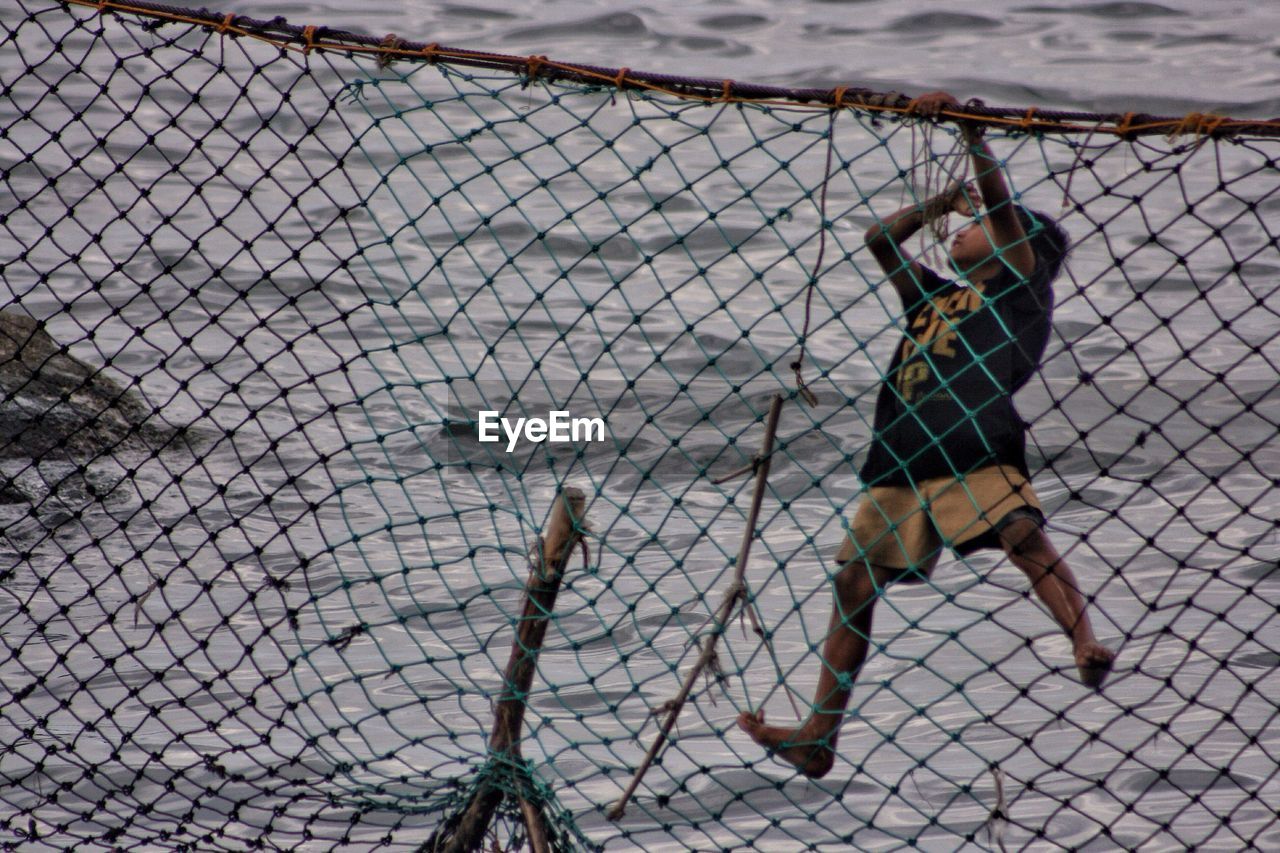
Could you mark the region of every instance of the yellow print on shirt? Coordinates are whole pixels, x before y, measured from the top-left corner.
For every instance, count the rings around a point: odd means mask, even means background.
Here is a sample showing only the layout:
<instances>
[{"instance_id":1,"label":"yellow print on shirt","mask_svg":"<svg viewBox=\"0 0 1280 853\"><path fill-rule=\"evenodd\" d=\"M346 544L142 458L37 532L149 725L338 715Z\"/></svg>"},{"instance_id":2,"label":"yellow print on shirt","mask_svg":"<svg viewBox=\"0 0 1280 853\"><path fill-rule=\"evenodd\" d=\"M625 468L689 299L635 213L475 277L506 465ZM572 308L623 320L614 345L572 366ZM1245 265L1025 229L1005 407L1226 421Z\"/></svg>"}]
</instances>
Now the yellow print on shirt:
<instances>
[{"instance_id":1,"label":"yellow print on shirt","mask_svg":"<svg viewBox=\"0 0 1280 853\"><path fill-rule=\"evenodd\" d=\"M933 358L955 358L957 333L955 326L960 319L981 307L983 299L978 287L958 288L942 299L932 300L918 313L901 345L900 360L895 385L904 403L914 403L920 385L930 379L929 359L910 360L923 349L927 349Z\"/></svg>"}]
</instances>

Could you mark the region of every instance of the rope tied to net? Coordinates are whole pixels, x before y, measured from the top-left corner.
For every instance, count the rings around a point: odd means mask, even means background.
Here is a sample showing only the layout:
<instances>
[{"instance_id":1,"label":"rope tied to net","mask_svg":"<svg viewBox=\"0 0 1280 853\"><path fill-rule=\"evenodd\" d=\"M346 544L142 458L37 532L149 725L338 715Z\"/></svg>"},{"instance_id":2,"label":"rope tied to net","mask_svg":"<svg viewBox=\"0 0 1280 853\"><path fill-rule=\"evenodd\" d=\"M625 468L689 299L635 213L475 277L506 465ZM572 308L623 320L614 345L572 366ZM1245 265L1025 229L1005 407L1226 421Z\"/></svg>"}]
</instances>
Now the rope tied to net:
<instances>
[{"instance_id":1,"label":"rope tied to net","mask_svg":"<svg viewBox=\"0 0 1280 853\"><path fill-rule=\"evenodd\" d=\"M826 155L824 173L819 195L819 243L817 256L806 286L804 309L804 319L799 344L799 352L796 360L791 363L798 395L812 407L817 407L819 400L815 393L807 387L803 375L803 366L811 320L812 300L825 253L828 224L826 215L827 205L827 194L832 168L834 142L834 127L837 111L832 109L827 134ZM837 102L843 99L844 88L837 90Z\"/></svg>"},{"instance_id":2,"label":"rope tied to net","mask_svg":"<svg viewBox=\"0 0 1280 853\"><path fill-rule=\"evenodd\" d=\"M1193 112L1184 116L1180 122L1171 128L1167 135L1167 139L1171 141L1185 134L1190 134L1194 136L1194 150L1198 150L1206 140L1210 138L1228 121L1228 117L1210 113L1201 113Z\"/></svg>"},{"instance_id":3,"label":"rope tied to net","mask_svg":"<svg viewBox=\"0 0 1280 853\"><path fill-rule=\"evenodd\" d=\"M304 54L309 55L315 46L315 35L318 28L314 25L308 25L303 29L304 45Z\"/></svg>"},{"instance_id":4,"label":"rope tied to net","mask_svg":"<svg viewBox=\"0 0 1280 853\"><path fill-rule=\"evenodd\" d=\"M423 47L419 54L426 59L429 65L434 65L438 62L439 58L438 54L440 45L436 42L431 42Z\"/></svg>"},{"instance_id":5,"label":"rope tied to net","mask_svg":"<svg viewBox=\"0 0 1280 853\"><path fill-rule=\"evenodd\" d=\"M237 15L234 13L227 13L222 19L217 29L218 35L225 35L232 27Z\"/></svg>"},{"instance_id":6,"label":"rope tied to net","mask_svg":"<svg viewBox=\"0 0 1280 853\"><path fill-rule=\"evenodd\" d=\"M735 81L726 78L722 82L722 91L721 100L727 102L732 100L732 89Z\"/></svg>"},{"instance_id":7,"label":"rope tied to net","mask_svg":"<svg viewBox=\"0 0 1280 853\"><path fill-rule=\"evenodd\" d=\"M1127 138L1132 131L1134 118L1136 113L1131 111L1126 113L1123 117L1121 122L1116 127L1116 133L1123 139Z\"/></svg>"},{"instance_id":8,"label":"rope tied to net","mask_svg":"<svg viewBox=\"0 0 1280 853\"><path fill-rule=\"evenodd\" d=\"M619 69L617 75L611 80L614 91L610 96L610 106L616 105L616 97L619 92L624 92L624 88L627 82L627 76L631 70L626 67Z\"/></svg>"},{"instance_id":9,"label":"rope tied to net","mask_svg":"<svg viewBox=\"0 0 1280 853\"><path fill-rule=\"evenodd\" d=\"M1038 110L1037 106L1030 106L1025 112L1019 122L1019 127L1024 130L1029 130L1036 120L1035 116Z\"/></svg>"},{"instance_id":10,"label":"rope tied to net","mask_svg":"<svg viewBox=\"0 0 1280 853\"><path fill-rule=\"evenodd\" d=\"M1182 121L1170 131L1170 136L1176 136L1185 133L1193 133L1199 136L1211 134L1217 130L1227 121L1227 117L1210 113L1190 113L1183 117Z\"/></svg>"},{"instance_id":11,"label":"rope tied to net","mask_svg":"<svg viewBox=\"0 0 1280 853\"><path fill-rule=\"evenodd\" d=\"M400 57L395 54L401 54L407 42L392 32L383 37L378 46L377 66L381 69L389 67L393 61Z\"/></svg>"}]
</instances>

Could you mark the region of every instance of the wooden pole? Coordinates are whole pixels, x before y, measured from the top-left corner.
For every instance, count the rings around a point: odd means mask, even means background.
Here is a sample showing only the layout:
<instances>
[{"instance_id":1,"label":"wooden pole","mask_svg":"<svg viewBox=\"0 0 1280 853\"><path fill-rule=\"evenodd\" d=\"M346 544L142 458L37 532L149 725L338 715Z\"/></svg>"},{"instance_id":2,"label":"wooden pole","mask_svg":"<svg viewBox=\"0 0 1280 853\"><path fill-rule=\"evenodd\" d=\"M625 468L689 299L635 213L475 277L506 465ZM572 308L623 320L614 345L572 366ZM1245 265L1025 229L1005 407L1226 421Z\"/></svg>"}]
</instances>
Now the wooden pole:
<instances>
[{"instance_id":1,"label":"wooden pole","mask_svg":"<svg viewBox=\"0 0 1280 853\"><path fill-rule=\"evenodd\" d=\"M766 419L766 428L758 458L753 496L736 564L734 578L716 614L713 629L704 641L701 655L687 676L676 698L667 705L667 716L644 759L624 793L607 815L608 820L615 821L622 817L626 806L650 766L666 742L682 708L691 692L697 678L715 656L715 647L720 635L724 633L735 607L745 596L745 571L762 504L783 397L775 394Z\"/></svg>"},{"instance_id":2,"label":"wooden pole","mask_svg":"<svg viewBox=\"0 0 1280 853\"><path fill-rule=\"evenodd\" d=\"M584 516L585 498L581 489L565 486L551 513L537 562L532 566L526 586L522 611L504 675L504 688L496 705L489 744L490 760L509 760L513 766L522 762L520 742L528 695L536 669L536 664L554 608L565 566L586 528ZM507 791L500 781L486 777L482 778L451 836L440 849L452 853L481 849L492 818ZM524 796L516 795L534 849L547 849L548 829L539 804L530 803Z\"/></svg>"}]
</instances>

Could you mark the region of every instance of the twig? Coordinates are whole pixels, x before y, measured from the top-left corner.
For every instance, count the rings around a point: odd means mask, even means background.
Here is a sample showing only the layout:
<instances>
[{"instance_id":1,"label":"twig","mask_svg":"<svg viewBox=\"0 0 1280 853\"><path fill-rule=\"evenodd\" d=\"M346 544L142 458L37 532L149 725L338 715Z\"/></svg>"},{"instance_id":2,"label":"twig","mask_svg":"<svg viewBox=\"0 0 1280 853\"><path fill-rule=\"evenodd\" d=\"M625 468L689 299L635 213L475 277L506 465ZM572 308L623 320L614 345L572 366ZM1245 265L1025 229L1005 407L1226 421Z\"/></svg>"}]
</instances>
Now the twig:
<instances>
[{"instance_id":1,"label":"twig","mask_svg":"<svg viewBox=\"0 0 1280 853\"><path fill-rule=\"evenodd\" d=\"M699 675L714 657L716 642L731 620L734 607L746 596L745 571L763 499L779 417L783 401L783 395L775 395L768 412L752 500L736 564L734 577L719 607L712 631L705 639L700 657L688 674L676 698L671 701L667 716L649 750L624 793L607 815L609 820L616 821L622 817L626 806L645 774L664 745Z\"/></svg>"},{"instance_id":2,"label":"twig","mask_svg":"<svg viewBox=\"0 0 1280 853\"><path fill-rule=\"evenodd\" d=\"M782 672L781 666L771 641L767 636L760 622L754 602L751 602L744 608L752 624L752 630L763 643L776 671L779 675L781 683L786 687L785 677ZM791 689L784 690L798 721L802 721L804 719Z\"/></svg>"},{"instance_id":3,"label":"twig","mask_svg":"<svg viewBox=\"0 0 1280 853\"><path fill-rule=\"evenodd\" d=\"M761 461L760 457L755 456L750 463L742 467L713 480L712 481L713 485L721 485L740 476L750 473L754 474L758 468Z\"/></svg>"},{"instance_id":4,"label":"twig","mask_svg":"<svg viewBox=\"0 0 1280 853\"><path fill-rule=\"evenodd\" d=\"M1003 774L999 767L993 763L990 768L994 780L996 799L996 803L987 820L987 827L990 838L1001 851L1005 851L1004 834L1008 819L1003 782Z\"/></svg>"}]
</instances>

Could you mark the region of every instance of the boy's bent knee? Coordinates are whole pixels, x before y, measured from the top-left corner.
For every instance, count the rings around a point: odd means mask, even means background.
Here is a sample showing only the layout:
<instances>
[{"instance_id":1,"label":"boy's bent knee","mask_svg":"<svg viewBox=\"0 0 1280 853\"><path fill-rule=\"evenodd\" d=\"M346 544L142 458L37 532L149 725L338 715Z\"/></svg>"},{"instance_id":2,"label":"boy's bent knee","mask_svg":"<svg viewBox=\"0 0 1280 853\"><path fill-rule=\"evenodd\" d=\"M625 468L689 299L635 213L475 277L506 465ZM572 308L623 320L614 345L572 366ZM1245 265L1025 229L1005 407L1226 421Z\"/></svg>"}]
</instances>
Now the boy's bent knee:
<instances>
[{"instance_id":1,"label":"boy's bent knee","mask_svg":"<svg viewBox=\"0 0 1280 853\"><path fill-rule=\"evenodd\" d=\"M879 586L884 585L883 570L863 561L853 561L842 564L832 579L837 595L843 600L868 599L876 595Z\"/></svg>"},{"instance_id":2,"label":"boy's bent knee","mask_svg":"<svg viewBox=\"0 0 1280 853\"><path fill-rule=\"evenodd\" d=\"M859 561L849 561L841 564L833 578L833 583L838 594L843 598L857 593L866 586L871 569L867 564Z\"/></svg>"},{"instance_id":3,"label":"boy's bent knee","mask_svg":"<svg viewBox=\"0 0 1280 853\"><path fill-rule=\"evenodd\" d=\"M1043 516L1037 511L1025 509L1011 511L999 524L997 528L1002 546L1007 553L1015 555L1039 550L1047 545L1048 541L1043 531Z\"/></svg>"},{"instance_id":4,"label":"boy's bent knee","mask_svg":"<svg viewBox=\"0 0 1280 853\"><path fill-rule=\"evenodd\" d=\"M842 569L848 565L856 563L861 564L860 554L862 550L855 542L852 536L847 534L844 539L835 557L836 564Z\"/></svg>"},{"instance_id":5,"label":"boy's bent knee","mask_svg":"<svg viewBox=\"0 0 1280 853\"><path fill-rule=\"evenodd\" d=\"M855 560L842 565L832 578L836 594L843 601L868 600L875 597L886 587L902 576L908 570L889 568L875 565L868 562Z\"/></svg>"}]
</instances>

